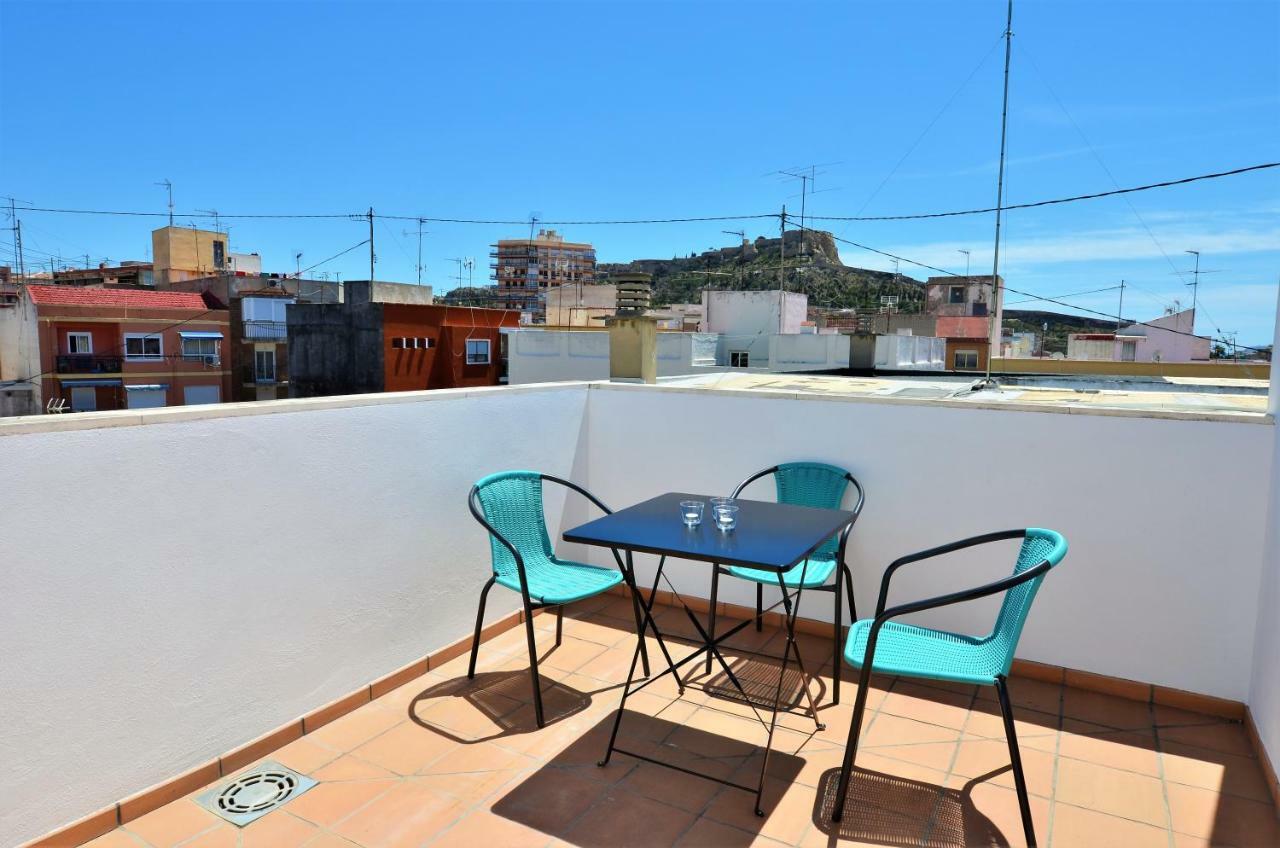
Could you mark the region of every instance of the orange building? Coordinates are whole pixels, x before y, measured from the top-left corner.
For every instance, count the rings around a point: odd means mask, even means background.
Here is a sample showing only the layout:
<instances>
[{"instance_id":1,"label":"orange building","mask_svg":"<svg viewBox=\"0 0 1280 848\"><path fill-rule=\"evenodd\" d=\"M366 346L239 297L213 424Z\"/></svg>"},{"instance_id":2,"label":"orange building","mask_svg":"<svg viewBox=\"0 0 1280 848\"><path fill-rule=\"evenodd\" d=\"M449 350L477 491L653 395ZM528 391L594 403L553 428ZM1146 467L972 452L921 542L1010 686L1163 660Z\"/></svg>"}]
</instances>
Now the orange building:
<instances>
[{"instance_id":1,"label":"orange building","mask_svg":"<svg viewBox=\"0 0 1280 848\"><path fill-rule=\"evenodd\" d=\"M229 321L226 309L210 309L200 294L138 290L29 285L25 290L29 356L33 372L39 374L43 407L51 401L68 412L168 406L222 402L230 392L230 370L223 365L222 348Z\"/></svg>"},{"instance_id":2,"label":"orange building","mask_svg":"<svg viewBox=\"0 0 1280 848\"><path fill-rule=\"evenodd\" d=\"M352 281L345 284L343 304L297 304L289 306L287 322L291 397L311 397L359 393L498 385L505 377L505 337L501 328L519 326L518 311L454 306L372 302L367 282Z\"/></svg>"}]
</instances>

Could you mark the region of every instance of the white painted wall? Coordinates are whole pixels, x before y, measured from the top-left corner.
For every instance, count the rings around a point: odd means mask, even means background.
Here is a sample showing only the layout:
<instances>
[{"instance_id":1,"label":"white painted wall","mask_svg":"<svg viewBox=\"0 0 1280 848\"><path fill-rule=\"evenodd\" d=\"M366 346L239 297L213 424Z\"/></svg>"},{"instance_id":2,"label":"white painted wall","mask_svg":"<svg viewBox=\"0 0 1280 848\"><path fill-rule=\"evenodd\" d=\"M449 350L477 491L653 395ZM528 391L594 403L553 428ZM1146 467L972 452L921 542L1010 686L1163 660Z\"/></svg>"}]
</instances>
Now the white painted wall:
<instances>
[{"instance_id":1,"label":"white painted wall","mask_svg":"<svg viewBox=\"0 0 1280 848\"><path fill-rule=\"evenodd\" d=\"M609 334L605 331L591 331L519 329L508 332L508 380L510 385L566 381L609 380ZM710 365L714 367L715 337L707 334L691 333L657 333L657 355L658 377L680 376L725 369L707 367L707 356L711 356Z\"/></svg>"},{"instance_id":2,"label":"white painted wall","mask_svg":"<svg viewBox=\"0 0 1280 848\"><path fill-rule=\"evenodd\" d=\"M770 340L767 364L769 370L778 372L828 370L847 368L849 363L849 336L837 334L796 334L773 335Z\"/></svg>"},{"instance_id":3,"label":"white painted wall","mask_svg":"<svg viewBox=\"0 0 1280 848\"><path fill-rule=\"evenodd\" d=\"M574 476L587 389L580 385L537 389L456 390L344 398L344 409L331 400L77 415L76 427L99 421L175 421L161 424L1 436L0 489L8 495L0 521L6 551L0 573L0 718L0 845L16 844L199 764L471 632L479 590L489 570L487 541L464 503L473 480L492 471L525 467ZM517 607L517 595L494 589L489 610L495 618ZM561 495L547 499L552 523L559 522ZM308 410L262 415L263 410Z\"/></svg>"},{"instance_id":4,"label":"white painted wall","mask_svg":"<svg viewBox=\"0 0 1280 848\"><path fill-rule=\"evenodd\" d=\"M861 613L871 612L883 567L899 555L978 533L1021 526L1048 526L1064 532L1072 547L1067 561L1046 580L1018 652L1030 659L1241 700L1249 695L1269 480L1275 433L1270 425L904 405L847 399L769 397L748 393L601 384L590 391L589 486L612 505L634 502L676 488L722 495L751 473L780 461L814 459L848 467L867 488L867 505L849 546ZM972 554L904 570L895 581L894 600L927 597L1007 574L1013 563L1012 549L993 555ZM995 614L990 600L930 613L928 622L973 634L988 631ZM708 593L706 566L677 562L670 574L681 592ZM721 581L724 600L753 605L753 587L734 581ZM804 615L831 620L830 595L805 600ZM647 442L662 446L663 463L634 447ZM648 557L642 557L642 577L653 573ZM773 491L766 486L753 489L769 500Z\"/></svg>"},{"instance_id":5,"label":"white painted wall","mask_svg":"<svg viewBox=\"0 0 1280 848\"><path fill-rule=\"evenodd\" d=\"M1280 428L1275 428L1275 460L1271 468L1269 505L1262 579L1259 592L1251 687L1248 701L1254 721L1274 768L1280 770ZM1268 413L1274 418L1280 414L1280 374L1273 373L1269 390ZM1277 305L1273 342L1280 342L1280 301Z\"/></svg>"}]
</instances>

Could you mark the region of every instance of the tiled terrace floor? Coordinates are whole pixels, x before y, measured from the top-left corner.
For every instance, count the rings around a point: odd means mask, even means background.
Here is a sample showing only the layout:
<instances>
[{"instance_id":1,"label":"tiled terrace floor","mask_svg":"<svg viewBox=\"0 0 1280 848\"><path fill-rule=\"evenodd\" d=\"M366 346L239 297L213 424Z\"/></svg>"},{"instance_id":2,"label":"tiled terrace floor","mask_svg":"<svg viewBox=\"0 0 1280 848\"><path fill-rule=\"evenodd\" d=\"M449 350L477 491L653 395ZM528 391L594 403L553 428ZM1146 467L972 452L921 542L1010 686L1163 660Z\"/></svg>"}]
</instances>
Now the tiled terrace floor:
<instances>
[{"instance_id":1,"label":"tiled terrace floor","mask_svg":"<svg viewBox=\"0 0 1280 848\"><path fill-rule=\"evenodd\" d=\"M750 794L617 754L606 769L597 768L634 646L628 602L606 596L566 615L564 644L552 651L554 616L538 618L549 725L534 730L522 629L507 631L482 647L478 678L467 682L465 655L269 755L321 783L243 830L222 822L184 797L90 843L95 846L445 846L825 846L856 844L902 846L1021 845L1023 841L999 712L990 690L882 679L873 691L850 809L838 830L826 818L856 689L848 684L839 706L829 706L830 647L811 637L801 637L807 663L826 658L820 711L828 729L816 733L811 719L798 713L781 717L763 818L755 817ZM1271 846L1280 844L1280 831L1261 771L1241 725L1212 717L1016 678L1011 685L1037 831L1042 845L1184 848L1199 845ZM621 738L627 746L753 784L764 730L747 718L747 705L692 689L679 701L669 677L630 699ZM780 635L746 630L744 644L779 652ZM661 610L663 629L689 632L681 612ZM737 659L744 677L763 679L760 662Z\"/></svg>"}]
</instances>

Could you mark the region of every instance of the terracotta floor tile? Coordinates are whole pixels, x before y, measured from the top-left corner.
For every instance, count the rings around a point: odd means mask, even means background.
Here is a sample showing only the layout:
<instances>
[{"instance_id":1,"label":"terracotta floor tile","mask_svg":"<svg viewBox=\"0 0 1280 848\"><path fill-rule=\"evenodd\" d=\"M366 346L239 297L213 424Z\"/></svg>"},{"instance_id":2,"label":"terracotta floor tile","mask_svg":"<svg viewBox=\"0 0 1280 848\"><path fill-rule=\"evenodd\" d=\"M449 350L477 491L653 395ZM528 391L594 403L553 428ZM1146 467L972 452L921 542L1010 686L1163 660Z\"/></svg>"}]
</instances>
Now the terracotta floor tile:
<instances>
[{"instance_id":1,"label":"terracotta floor tile","mask_svg":"<svg viewBox=\"0 0 1280 848\"><path fill-rule=\"evenodd\" d=\"M966 794L945 796L935 814L929 841L946 845L959 843L968 846L1011 846L1015 848L1025 848L1026 842L1016 791L983 782L975 786ZM1048 844L1050 802L1043 798L1033 797L1029 800L1038 844Z\"/></svg>"},{"instance_id":2,"label":"terracotta floor tile","mask_svg":"<svg viewBox=\"0 0 1280 848\"><path fill-rule=\"evenodd\" d=\"M270 758L290 768L303 774L309 774L314 771L337 758L340 754L329 748L315 744L307 736L290 743L271 754Z\"/></svg>"},{"instance_id":3,"label":"terracotta floor tile","mask_svg":"<svg viewBox=\"0 0 1280 848\"><path fill-rule=\"evenodd\" d=\"M970 696L940 689L933 689L911 682L900 682L884 698L879 707L881 712L932 724L958 729L963 727L968 717L970 703L974 700Z\"/></svg>"},{"instance_id":4,"label":"terracotta floor tile","mask_svg":"<svg viewBox=\"0 0 1280 848\"><path fill-rule=\"evenodd\" d=\"M1010 761L1010 753L1005 740L992 740L967 737L961 741L952 769L954 777L960 778L961 783L999 771L994 777L987 778L985 782L1012 789L1014 784ZM1032 748L1019 748L1029 794L1049 798L1053 797L1055 759L1052 754Z\"/></svg>"},{"instance_id":5,"label":"terracotta floor tile","mask_svg":"<svg viewBox=\"0 0 1280 848\"><path fill-rule=\"evenodd\" d=\"M320 832L317 836L306 843L305 848L359 848L355 844L334 834L327 832Z\"/></svg>"},{"instance_id":6,"label":"terracotta floor tile","mask_svg":"<svg viewBox=\"0 0 1280 848\"><path fill-rule=\"evenodd\" d=\"M703 818L697 821L680 839L676 844L677 848L758 848L779 846L783 844L758 834L720 823L710 819Z\"/></svg>"},{"instance_id":7,"label":"terracotta floor tile","mask_svg":"<svg viewBox=\"0 0 1280 848\"><path fill-rule=\"evenodd\" d=\"M239 843L238 828L229 824L222 824L201 834L192 839L182 843L182 848L236 848Z\"/></svg>"},{"instance_id":8,"label":"terracotta floor tile","mask_svg":"<svg viewBox=\"0 0 1280 848\"><path fill-rule=\"evenodd\" d=\"M144 843L137 837L120 827L84 844L83 848L144 848Z\"/></svg>"},{"instance_id":9,"label":"terracotta floor tile","mask_svg":"<svg viewBox=\"0 0 1280 848\"><path fill-rule=\"evenodd\" d=\"M290 801L286 810L291 814L313 823L328 827L340 821L394 786L396 782L392 780L379 780L330 783L321 783L302 795Z\"/></svg>"},{"instance_id":10,"label":"terracotta floor tile","mask_svg":"<svg viewBox=\"0 0 1280 848\"><path fill-rule=\"evenodd\" d=\"M340 752L348 752L390 728L406 718L385 710L367 709L358 709L306 735L305 739L312 743Z\"/></svg>"},{"instance_id":11,"label":"terracotta floor tile","mask_svg":"<svg viewBox=\"0 0 1280 848\"><path fill-rule=\"evenodd\" d=\"M1168 827L1168 819L1161 781L1152 777L1064 758L1059 760L1055 799L1065 803L1162 827Z\"/></svg>"},{"instance_id":12,"label":"terracotta floor tile","mask_svg":"<svg viewBox=\"0 0 1280 848\"><path fill-rule=\"evenodd\" d=\"M332 762L314 771L311 776L320 781L331 782L385 778L392 778L396 776L393 772L360 759L351 755L343 755Z\"/></svg>"},{"instance_id":13,"label":"terracotta floor tile","mask_svg":"<svg viewBox=\"0 0 1280 848\"><path fill-rule=\"evenodd\" d=\"M1242 725L1237 723L1222 723L1205 716L1203 724L1159 726L1157 730L1161 742L1168 741L1246 757L1253 756L1254 750Z\"/></svg>"},{"instance_id":14,"label":"terracotta floor tile","mask_svg":"<svg viewBox=\"0 0 1280 848\"><path fill-rule=\"evenodd\" d=\"M331 828L334 832L359 844L381 848L398 848L421 845L433 839L465 813L466 805L457 799L411 781L396 783L392 788Z\"/></svg>"},{"instance_id":15,"label":"terracotta floor tile","mask_svg":"<svg viewBox=\"0 0 1280 848\"><path fill-rule=\"evenodd\" d=\"M1057 716L1014 706L1015 733L1020 745L1025 748L1034 748L1052 753L1057 750L1060 720ZM986 701L976 703L965 726L965 734L991 739L1006 739L1003 720L997 703Z\"/></svg>"},{"instance_id":16,"label":"terracotta floor tile","mask_svg":"<svg viewBox=\"0 0 1280 848\"><path fill-rule=\"evenodd\" d=\"M622 788L695 814L699 813L721 789L720 784L657 765L641 762L618 784Z\"/></svg>"},{"instance_id":17,"label":"terracotta floor tile","mask_svg":"<svg viewBox=\"0 0 1280 848\"><path fill-rule=\"evenodd\" d=\"M1060 803L1055 809L1051 843L1058 848L1169 848L1169 832L1165 829Z\"/></svg>"},{"instance_id":18,"label":"terracotta floor tile","mask_svg":"<svg viewBox=\"0 0 1280 848\"><path fill-rule=\"evenodd\" d=\"M603 646L583 640L566 637L559 646L545 653L540 660L540 667L570 672L575 671L587 662L605 653L608 649Z\"/></svg>"},{"instance_id":19,"label":"terracotta floor tile","mask_svg":"<svg viewBox=\"0 0 1280 848\"><path fill-rule=\"evenodd\" d=\"M573 771L547 766L507 790L504 796L490 807L494 814L551 836L564 835L580 815L586 812L607 790L608 785L590 780ZM628 767L616 771L630 771Z\"/></svg>"},{"instance_id":20,"label":"terracotta floor tile","mask_svg":"<svg viewBox=\"0 0 1280 848\"><path fill-rule=\"evenodd\" d=\"M437 838L431 845L452 848L536 848L546 845L548 838L546 834L495 815L485 810L477 810L466 815Z\"/></svg>"},{"instance_id":21,"label":"terracotta floor tile","mask_svg":"<svg viewBox=\"0 0 1280 848\"><path fill-rule=\"evenodd\" d=\"M1158 777L1160 773L1155 736L1153 730L1119 731L1071 719L1065 719L1058 750L1060 755L1101 765Z\"/></svg>"},{"instance_id":22,"label":"terracotta floor tile","mask_svg":"<svg viewBox=\"0 0 1280 848\"><path fill-rule=\"evenodd\" d=\"M241 848L295 848L303 845L316 836L319 831L314 825L293 815L283 808L271 812L241 830Z\"/></svg>"},{"instance_id":23,"label":"terracotta floor tile","mask_svg":"<svg viewBox=\"0 0 1280 848\"><path fill-rule=\"evenodd\" d=\"M1238 796L1265 803L1271 803L1271 796L1259 761L1251 757L1242 757L1201 748L1186 746L1173 742L1162 741L1161 758L1165 777L1168 781Z\"/></svg>"},{"instance_id":24,"label":"terracotta floor tile","mask_svg":"<svg viewBox=\"0 0 1280 848\"><path fill-rule=\"evenodd\" d=\"M650 846L665 848L672 845L696 820L693 815L677 808L628 791L612 790L598 800L582 814L565 836L566 841L583 846L609 846L615 848Z\"/></svg>"},{"instance_id":25,"label":"terracotta floor tile","mask_svg":"<svg viewBox=\"0 0 1280 848\"><path fill-rule=\"evenodd\" d=\"M1063 691L1063 714L1067 717L1086 721L1115 729L1128 730L1145 729L1153 726L1154 720L1151 706L1147 703L1125 699L1114 696L1066 687Z\"/></svg>"},{"instance_id":26,"label":"terracotta floor tile","mask_svg":"<svg viewBox=\"0 0 1280 848\"><path fill-rule=\"evenodd\" d=\"M157 809L126 824L127 829L157 848L167 848L189 839L218 824L220 820L188 799L184 798Z\"/></svg>"},{"instance_id":27,"label":"terracotta floor tile","mask_svg":"<svg viewBox=\"0 0 1280 848\"><path fill-rule=\"evenodd\" d=\"M401 775L414 774L450 750L457 744L434 730L409 722L397 726L359 747L353 752L359 759Z\"/></svg>"},{"instance_id":28,"label":"terracotta floor tile","mask_svg":"<svg viewBox=\"0 0 1280 848\"><path fill-rule=\"evenodd\" d=\"M1271 805L1215 793L1207 790L1170 783L1167 788L1173 830L1190 836L1210 839L1214 845L1253 846L1272 846L1280 844L1280 824Z\"/></svg>"},{"instance_id":29,"label":"terracotta floor tile","mask_svg":"<svg viewBox=\"0 0 1280 848\"><path fill-rule=\"evenodd\" d=\"M1007 681L1011 701L1016 713L1020 708L1029 709L1056 716L1060 713L1065 690L1062 685L1024 678L1014 677ZM994 686L979 686L976 690L976 699L982 701L997 702L998 692Z\"/></svg>"},{"instance_id":30,"label":"terracotta floor tile","mask_svg":"<svg viewBox=\"0 0 1280 848\"><path fill-rule=\"evenodd\" d=\"M924 743L953 743L960 738L960 730L917 721L881 712L862 735L859 748L877 749L892 746L903 746Z\"/></svg>"}]
</instances>

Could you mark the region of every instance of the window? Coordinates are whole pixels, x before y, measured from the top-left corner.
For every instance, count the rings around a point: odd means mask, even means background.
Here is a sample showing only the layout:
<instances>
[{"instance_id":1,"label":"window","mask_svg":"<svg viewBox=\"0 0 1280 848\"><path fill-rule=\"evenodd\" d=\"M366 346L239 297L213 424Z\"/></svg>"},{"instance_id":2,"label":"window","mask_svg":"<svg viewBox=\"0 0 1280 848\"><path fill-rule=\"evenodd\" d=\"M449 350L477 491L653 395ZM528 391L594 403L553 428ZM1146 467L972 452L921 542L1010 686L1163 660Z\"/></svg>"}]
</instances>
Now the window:
<instances>
[{"instance_id":1,"label":"window","mask_svg":"<svg viewBox=\"0 0 1280 848\"><path fill-rule=\"evenodd\" d=\"M213 263L216 268L222 268L225 262L225 242L215 239L212 243Z\"/></svg>"},{"instance_id":2,"label":"window","mask_svg":"<svg viewBox=\"0 0 1280 848\"><path fill-rule=\"evenodd\" d=\"M745 368L749 367L749 351L730 351L730 366L737 368Z\"/></svg>"},{"instance_id":3,"label":"window","mask_svg":"<svg viewBox=\"0 0 1280 848\"><path fill-rule=\"evenodd\" d=\"M1136 341L1122 341L1121 346L1121 360L1131 362L1136 360Z\"/></svg>"},{"instance_id":4,"label":"window","mask_svg":"<svg viewBox=\"0 0 1280 848\"><path fill-rule=\"evenodd\" d=\"M428 337L394 337L392 340L392 349L429 349L434 347L434 340Z\"/></svg>"},{"instance_id":5,"label":"window","mask_svg":"<svg viewBox=\"0 0 1280 848\"><path fill-rule=\"evenodd\" d=\"M215 361L219 358L220 348L220 340L211 338L184 338L181 341L183 359L204 359L211 356Z\"/></svg>"},{"instance_id":6,"label":"window","mask_svg":"<svg viewBox=\"0 0 1280 848\"><path fill-rule=\"evenodd\" d=\"M257 350L254 355L255 361L255 382L274 382L276 361L274 350Z\"/></svg>"},{"instance_id":7,"label":"window","mask_svg":"<svg viewBox=\"0 0 1280 848\"><path fill-rule=\"evenodd\" d=\"M66 349L68 354L88 354L92 353L92 337L90 333L86 332L68 332L66 335L67 345Z\"/></svg>"},{"instance_id":8,"label":"window","mask_svg":"<svg viewBox=\"0 0 1280 848\"><path fill-rule=\"evenodd\" d=\"M466 364L471 365L485 365L490 364L490 340L486 339L468 339L466 342Z\"/></svg>"},{"instance_id":9,"label":"window","mask_svg":"<svg viewBox=\"0 0 1280 848\"><path fill-rule=\"evenodd\" d=\"M162 343L161 337L157 335L139 334L125 334L125 352L127 360L137 361L144 360L158 360L163 358Z\"/></svg>"},{"instance_id":10,"label":"window","mask_svg":"<svg viewBox=\"0 0 1280 848\"><path fill-rule=\"evenodd\" d=\"M975 350L955 350L953 358L953 366L954 370L976 370L978 367L978 352Z\"/></svg>"},{"instance_id":11,"label":"window","mask_svg":"<svg viewBox=\"0 0 1280 848\"><path fill-rule=\"evenodd\" d=\"M949 291L949 304L963 304L965 301L965 286L950 286Z\"/></svg>"}]
</instances>

